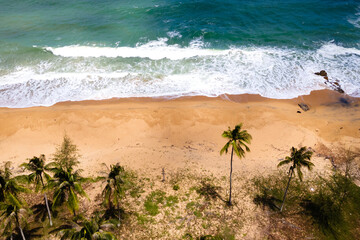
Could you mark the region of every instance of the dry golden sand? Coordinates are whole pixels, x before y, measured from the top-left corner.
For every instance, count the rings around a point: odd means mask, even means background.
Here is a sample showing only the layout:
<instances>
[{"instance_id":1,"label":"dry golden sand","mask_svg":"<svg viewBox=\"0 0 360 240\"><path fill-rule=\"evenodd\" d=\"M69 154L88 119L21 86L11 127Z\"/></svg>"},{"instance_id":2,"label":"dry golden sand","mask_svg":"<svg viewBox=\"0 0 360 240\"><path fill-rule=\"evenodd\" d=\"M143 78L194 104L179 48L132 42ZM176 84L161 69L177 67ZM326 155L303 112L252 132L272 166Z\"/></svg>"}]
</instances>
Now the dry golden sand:
<instances>
[{"instance_id":1,"label":"dry golden sand","mask_svg":"<svg viewBox=\"0 0 360 240\"><path fill-rule=\"evenodd\" d=\"M244 123L243 127L254 137L250 146L251 152L241 161L236 160L234 167L248 174L256 174L276 169L277 160L287 155L292 146L308 146L313 148L319 141L329 145L341 142L350 145L360 145L360 110L359 99L346 97L350 104L342 104L338 99L345 96L326 90L313 92L311 95L289 100L274 100L262 98L256 95L224 96L216 98L192 97L172 100L154 99L128 99L97 101L71 102L57 104L51 107L37 107L21 109L0 108L0 158L2 162L11 161L16 165L33 155L46 154L49 158L66 133L77 145L82 156L80 166L89 174L96 174L99 164L103 162L110 164L119 162L133 169L146 169L150 174L153 169L184 167L188 163L195 163L211 171L224 173L228 171L228 156L220 156L219 151L226 141L221 136L222 131L240 122ZM310 110L304 113L298 106L301 101L310 106ZM296 113L299 109L303 113Z\"/></svg>"},{"instance_id":2,"label":"dry golden sand","mask_svg":"<svg viewBox=\"0 0 360 240\"><path fill-rule=\"evenodd\" d=\"M49 160L66 132L80 150L81 158L80 168L84 169L84 175L97 176L101 163L112 164L117 162L144 175L155 178L161 175L161 170L164 166L169 173L182 168L190 168L196 171L207 171L217 176L227 176L229 171L229 156L220 156L219 151L226 141L220 134L228 128L242 122L244 128L252 135L251 152L246 154L246 159L234 159L234 177L249 177L260 174L267 174L275 171L278 160L288 155L291 147L307 146L315 149L320 142L329 147L342 143L347 147L360 145L360 101L328 90L313 91L310 95L288 100L272 100L255 95L223 96L215 98L197 97L186 97L172 100L156 99L116 99L100 101L67 102L57 104L51 107L37 107L21 109L0 108L0 162L11 161L15 167L30 157L45 154ZM331 164L322 157L314 157L316 174L323 174L331 169ZM259 237L255 226L249 224L243 228L249 239ZM297 104L302 102L308 104L311 109L306 112L302 111ZM250 215L252 210L251 201L249 199L247 209ZM94 198L96 193L90 193L90 198ZM348 103L344 104L344 98Z\"/></svg>"}]
</instances>

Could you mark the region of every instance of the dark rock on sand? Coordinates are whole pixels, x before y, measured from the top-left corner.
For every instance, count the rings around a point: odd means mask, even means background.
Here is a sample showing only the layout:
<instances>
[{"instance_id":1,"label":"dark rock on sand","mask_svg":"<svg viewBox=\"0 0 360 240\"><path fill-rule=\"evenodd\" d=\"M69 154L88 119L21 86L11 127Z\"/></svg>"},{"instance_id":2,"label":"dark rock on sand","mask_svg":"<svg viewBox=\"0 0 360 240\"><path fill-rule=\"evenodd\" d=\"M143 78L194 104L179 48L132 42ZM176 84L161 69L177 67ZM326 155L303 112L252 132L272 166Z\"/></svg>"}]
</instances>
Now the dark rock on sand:
<instances>
[{"instance_id":1,"label":"dark rock on sand","mask_svg":"<svg viewBox=\"0 0 360 240\"><path fill-rule=\"evenodd\" d=\"M324 83L329 86L334 90L340 93L345 93L344 90L343 90L338 82L334 82L328 81Z\"/></svg>"},{"instance_id":2,"label":"dark rock on sand","mask_svg":"<svg viewBox=\"0 0 360 240\"><path fill-rule=\"evenodd\" d=\"M324 70L319 71L321 72L316 72L315 74L320 76L327 77L327 72Z\"/></svg>"},{"instance_id":3,"label":"dark rock on sand","mask_svg":"<svg viewBox=\"0 0 360 240\"><path fill-rule=\"evenodd\" d=\"M304 111L308 111L310 109L308 105L304 103L301 103L297 105Z\"/></svg>"},{"instance_id":4,"label":"dark rock on sand","mask_svg":"<svg viewBox=\"0 0 360 240\"><path fill-rule=\"evenodd\" d=\"M297 111L297 113L301 113L301 111Z\"/></svg>"},{"instance_id":5,"label":"dark rock on sand","mask_svg":"<svg viewBox=\"0 0 360 240\"><path fill-rule=\"evenodd\" d=\"M333 81L329 80L329 78L326 71L324 70L319 71L321 72L316 72L315 74L323 77L326 81L324 83L330 87L332 89L340 93L344 93L344 91L341 87L339 83L339 80L337 80Z\"/></svg>"}]
</instances>

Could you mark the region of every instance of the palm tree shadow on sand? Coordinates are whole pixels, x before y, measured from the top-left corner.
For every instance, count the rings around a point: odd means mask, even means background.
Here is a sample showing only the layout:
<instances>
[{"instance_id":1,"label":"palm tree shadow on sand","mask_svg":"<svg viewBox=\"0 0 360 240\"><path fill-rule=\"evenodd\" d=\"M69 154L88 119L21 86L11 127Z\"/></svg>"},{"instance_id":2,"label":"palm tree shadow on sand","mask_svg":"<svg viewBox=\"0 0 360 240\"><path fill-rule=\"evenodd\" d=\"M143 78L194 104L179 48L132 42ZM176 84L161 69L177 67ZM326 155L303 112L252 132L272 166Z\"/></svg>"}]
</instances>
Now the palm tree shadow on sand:
<instances>
[{"instance_id":1,"label":"palm tree shadow on sand","mask_svg":"<svg viewBox=\"0 0 360 240\"><path fill-rule=\"evenodd\" d=\"M218 192L221 188L220 186L215 186L205 181L201 181L201 185L199 189L196 191L202 196L204 196L206 200L214 200L219 199L224 202L227 203L229 202L223 198Z\"/></svg>"},{"instance_id":2,"label":"palm tree shadow on sand","mask_svg":"<svg viewBox=\"0 0 360 240\"><path fill-rule=\"evenodd\" d=\"M37 221L39 221L44 222L48 217L48 212L45 203L40 203L32 206L31 209L34 215L34 219ZM57 218L58 213L55 209L55 212L53 209L52 213L53 217ZM50 200L48 200L50 206L52 205L52 201Z\"/></svg>"},{"instance_id":3,"label":"palm tree shadow on sand","mask_svg":"<svg viewBox=\"0 0 360 240\"><path fill-rule=\"evenodd\" d=\"M280 210L280 206L279 208L277 204L279 204L281 205L282 200L273 196L270 194L265 190L260 194L257 194L253 200L253 201L257 206L261 206L264 210L266 206L267 207L272 210L274 211L276 210Z\"/></svg>"}]
</instances>

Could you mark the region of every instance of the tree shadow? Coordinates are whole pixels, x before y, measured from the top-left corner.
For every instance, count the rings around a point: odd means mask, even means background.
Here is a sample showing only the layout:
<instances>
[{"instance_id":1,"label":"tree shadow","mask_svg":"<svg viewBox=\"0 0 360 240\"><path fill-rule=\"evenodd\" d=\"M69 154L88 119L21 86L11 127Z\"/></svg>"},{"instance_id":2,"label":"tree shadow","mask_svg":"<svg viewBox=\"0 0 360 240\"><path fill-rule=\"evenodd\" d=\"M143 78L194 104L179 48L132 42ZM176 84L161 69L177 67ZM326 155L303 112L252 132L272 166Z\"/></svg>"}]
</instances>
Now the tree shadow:
<instances>
[{"instance_id":1,"label":"tree shadow","mask_svg":"<svg viewBox=\"0 0 360 240\"><path fill-rule=\"evenodd\" d=\"M48 220L48 214L47 210L46 205L45 203L39 203L41 204L36 204L31 207L31 209L34 215L35 221L39 221L44 222L47 218ZM51 213L52 217L56 218L58 214L58 212L53 210L51 210ZM52 206L52 203L49 199L48 204L49 202L49 206Z\"/></svg>"},{"instance_id":2,"label":"tree shadow","mask_svg":"<svg viewBox=\"0 0 360 240\"><path fill-rule=\"evenodd\" d=\"M29 240L34 239L39 239L43 236L41 232L39 231L44 228L40 226L37 227L29 225L31 224L26 224L24 228L22 229L25 237L25 239ZM23 240L23 239L20 232L18 228L15 229L15 234L13 234L13 240ZM8 237L7 240L9 240L12 238Z\"/></svg>"},{"instance_id":3,"label":"tree shadow","mask_svg":"<svg viewBox=\"0 0 360 240\"><path fill-rule=\"evenodd\" d=\"M128 213L126 213L124 209L120 207L120 209L114 208L109 208L104 211L101 217L101 218L105 220L118 219L120 218L122 220L126 219L128 217Z\"/></svg>"},{"instance_id":4,"label":"tree shadow","mask_svg":"<svg viewBox=\"0 0 360 240\"><path fill-rule=\"evenodd\" d=\"M320 229L325 235L334 239L341 239L339 232L337 229L341 229L346 230L344 226L340 207L335 204L330 198L323 198L317 203L310 200L303 200L300 205L304 208L304 213L312 217L314 223L318 225Z\"/></svg>"},{"instance_id":5,"label":"tree shadow","mask_svg":"<svg viewBox=\"0 0 360 240\"><path fill-rule=\"evenodd\" d=\"M219 199L224 202L228 202L228 201L221 197L221 196L218 192L221 188L220 186L216 186L212 184L205 181L201 181L201 186L197 189L197 193L202 196L205 197L206 200L214 200Z\"/></svg>"},{"instance_id":6,"label":"tree shadow","mask_svg":"<svg viewBox=\"0 0 360 240\"><path fill-rule=\"evenodd\" d=\"M283 201L269 194L268 193L265 189L262 193L256 195L253 201L257 206L262 206L262 207L264 210L266 206L267 207L272 210L274 211L276 210L280 210L276 203L280 203Z\"/></svg>"}]
</instances>

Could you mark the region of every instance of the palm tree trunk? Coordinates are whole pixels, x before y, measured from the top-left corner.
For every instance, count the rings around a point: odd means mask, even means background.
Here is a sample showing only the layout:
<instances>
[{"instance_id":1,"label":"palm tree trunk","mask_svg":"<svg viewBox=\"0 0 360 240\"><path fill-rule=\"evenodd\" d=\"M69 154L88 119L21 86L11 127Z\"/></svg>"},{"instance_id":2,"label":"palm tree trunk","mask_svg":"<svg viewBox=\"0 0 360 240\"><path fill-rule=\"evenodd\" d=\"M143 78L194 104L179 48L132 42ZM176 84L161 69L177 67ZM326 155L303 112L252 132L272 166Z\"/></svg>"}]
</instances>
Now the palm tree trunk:
<instances>
[{"instance_id":1,"label":"palm tree trunk","mask_svg":"<svg viewBox=\"0 0 360 240\"><path fill-rule=\"evenodd\" d=\"M228 204L231 205L232 203L231 204L232 189L232 170L233 154L233 146L232 148L231 157L231 161L230 176L230 187L229 200Z\"/></svg>"},{"instance_id":2,"label":"palm tree trunk","mask_svg":"<svg viewBox=\"0 0 360 240\"><path fill-rule=\"evenodd\" d=\"M27 240L26 239L23 232L22 228L21 228L19 220L17 215L16 213L15 219L16 217L16 222L20 231L20 233L22 237L23 240Z\"/></svg>"},{"instance_id":3,"label":"palm tree trunk","mask_svg":"<svg viewBox=\"0 0 360 240\"><path fill-rule=\"evenodd\" d=\"M286 197L288 189L292 176L293 172L293 168L291 168L290 173L289 181L288 181L286 189L284 195L282 204L280 209L280 213L282 211Z\"/></svg>"},{"instance_id":4,"label":"palm tree trunk","mask_svg":"<svg viewBox=\"0 0 360 240\"><path fill-rule=\"evenodd\" d=\"M26 239L23 232L22 228L19 226L19 229L23 240L27 240Z\"/></svg>"},{"instance_id":5,"label":"palm tree trunk","mask_svg":"<svg viewBox=\"0 0 360 240\"><path fill-rule=\"evenodd\" d=\"M120 222L121 220L120 215L120 211L119 202L117 202L118 214L118 219L119 223L118 224L117 223L118 227L120 227Z\"/></svg>"},{"instance_id":6,"label":"palm tree trunk","mask_svg":"<svg viewBox=\"0 0 360 240\"><path fill-rule=\"evenodd\" d=\"M50 226L53 226L51 214L49 206L47 197L46 193L44 193L44 197L46 205L46 206L48 213L49 220Z\"/></svg>"},{"instance_id":7,"label":"palm tree trunk","mask_svg":"<svg viewBox=\"0 0 360 240\"><path fill-rule=\"evenodd\" d=\"M13 240L13 234L11 232L10 239L11 240Z\"/></svg>"},{"instance_id":8,"label":"palm tree trunk","mask_svg":"<svg viewBox=\"0 0 360 240\"><path fill-rule=\"evenodd\" d=\"M111 198L112 192L110 189L110 193L108 198L109 206L108 206L111 211L113 211L113 207Z\"/></svg>"},{"instance_id":9,"label":"palm tree trunk","mask_svg":"<svg viewBox=\"0 0 360 240\"><path fill-rule=\"evenodd\" d=\"M49 206L47 197L46 193L44 193L44 197L46 205L46 206L48 213L49 221L51 227L53 225L52 220L51 214ZM42 178L41 176L41 180L43 188L43 189L45 188L44 183Z\"/></svg>"}]
</instances>

